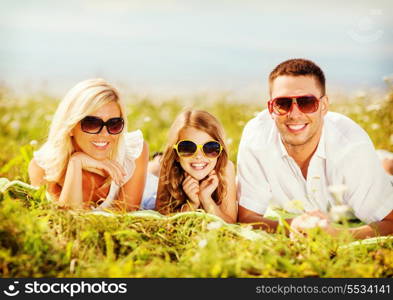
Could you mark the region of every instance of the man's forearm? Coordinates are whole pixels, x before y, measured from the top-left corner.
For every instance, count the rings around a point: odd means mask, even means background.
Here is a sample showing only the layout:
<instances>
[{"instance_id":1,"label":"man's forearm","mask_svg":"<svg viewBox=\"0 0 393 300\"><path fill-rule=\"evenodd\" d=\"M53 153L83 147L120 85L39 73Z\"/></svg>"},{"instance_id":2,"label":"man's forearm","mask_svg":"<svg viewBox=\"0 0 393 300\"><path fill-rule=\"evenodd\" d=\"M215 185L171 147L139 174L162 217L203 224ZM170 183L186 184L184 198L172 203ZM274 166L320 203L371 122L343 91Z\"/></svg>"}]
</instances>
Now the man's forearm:
<instances>
[{"instance_id":1,"label":"man's forearm","mask_svg":"<svg viewBox=\"0 0 393 300\"><path fill-rule=\"evenodd\" d=\"M260 229L272 233L276 232L279 223L278 221L265 218L263 216L257 215L249 215L247 216L239 216L239 222L244 223L251 223L253 227L253 228ZM292 219L286 219L285 221L290 225L292 221Z\"/></svg>"},{"instance_id":2,"label":"man's forearm","mask_svg":"<svg viewBox=\"0 0 393 300\"><path fill-rule=\"evenodd\" d=\"M353 228L349 229L349 232L357 239L363 239L378 236L384 236L388 235L393 234L393 222L389 220L383 220L381 221L372 223L368 225L360 226L362 227Z\"/></svg>"}]
</instances>

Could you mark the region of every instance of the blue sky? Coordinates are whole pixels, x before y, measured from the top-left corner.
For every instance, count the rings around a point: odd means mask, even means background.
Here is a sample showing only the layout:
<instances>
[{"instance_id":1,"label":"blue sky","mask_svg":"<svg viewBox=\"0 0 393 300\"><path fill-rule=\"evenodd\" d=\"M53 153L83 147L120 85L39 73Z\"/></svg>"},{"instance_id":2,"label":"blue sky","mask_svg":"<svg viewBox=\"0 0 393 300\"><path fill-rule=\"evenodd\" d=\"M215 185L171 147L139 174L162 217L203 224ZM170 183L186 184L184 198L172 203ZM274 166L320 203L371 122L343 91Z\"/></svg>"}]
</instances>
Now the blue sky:
<instances>
[{"instance_id":1,"label":"blue sky","mask_svg":"<svg viewBox=\"0 0 393 300\"><path fill-rule=\"evenodd\" d=\"M0 81L19 90L40 89L44 88L61 95L75 83L84 79L99 76L123 86L132 91L155 90L159 91L188 92L206 90L262 91L266 89L266 78L275 65L288 58L301 57L312 59L322 67L326 74L330 88L349 91L372 87L384 87L382 78L393 73L393 1L225 1L221 0L201 1L124 1L120 0L106 1L101 0L81 1L22 1L0 0Z\"/></svg>"}]
</instances>

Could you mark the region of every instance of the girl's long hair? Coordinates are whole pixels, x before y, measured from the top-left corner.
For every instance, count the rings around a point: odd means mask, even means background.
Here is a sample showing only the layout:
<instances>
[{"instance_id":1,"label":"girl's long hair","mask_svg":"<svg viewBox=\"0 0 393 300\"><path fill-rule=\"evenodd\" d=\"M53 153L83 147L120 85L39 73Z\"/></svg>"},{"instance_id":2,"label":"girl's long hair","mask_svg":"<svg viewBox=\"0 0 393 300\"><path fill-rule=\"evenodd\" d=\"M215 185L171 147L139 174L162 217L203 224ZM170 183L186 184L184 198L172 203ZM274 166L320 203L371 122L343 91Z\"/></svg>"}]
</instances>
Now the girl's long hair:
<instances>
[{"instance_id":1,"label":"girl's long hair","mask_svg":"<svg viewBox=\"0 0 393 300\"><path fill-rule=\"evenodd\" d=\"M223 146L223 150L217 161L215 168L219 182L218 187L212 195L213 200L219 205L225 195L226 187L225 174L225 168L228 162L228 154L225 142L225 136L223 128L217 119L212 115L206 111L192 110L188 110L183 112L176 118L169 131L167 144L163 155L159 180L157 196L157 208L160 212L165 214L180 211L182 205L187 203L187 196L182 188L182 183L185 177L185 173L177 159L177 154L173 147L179 140L180 132L187 128L194 128L205 132L210 135L213 139L217 141Z\"/></svg>"},{"instance_id":2,"label":"girl's long hair","mask_svg":"<svg viewBox=\"0 0 393 300\"><path fill-rule=\"evenodd\" d=\"M40 152L41 164L45 170L45 180L49 182L58 182L64 177L69 159L74 151L75 151L70 134L71 130L78 124L78 122L102 106L113 101L118 104L125 123L123 131L119 134L119 138L109 158L119 161L123 160L120 156L123 154L118 150L124 148L124 135L127 131L127 121L124 103L119 96L118 91L111 85L102 79L89 79L76 84L66 95L60 103L55 113L50 127L48 139L45 143L37 152Z\"/></svg>"}]
</instances>

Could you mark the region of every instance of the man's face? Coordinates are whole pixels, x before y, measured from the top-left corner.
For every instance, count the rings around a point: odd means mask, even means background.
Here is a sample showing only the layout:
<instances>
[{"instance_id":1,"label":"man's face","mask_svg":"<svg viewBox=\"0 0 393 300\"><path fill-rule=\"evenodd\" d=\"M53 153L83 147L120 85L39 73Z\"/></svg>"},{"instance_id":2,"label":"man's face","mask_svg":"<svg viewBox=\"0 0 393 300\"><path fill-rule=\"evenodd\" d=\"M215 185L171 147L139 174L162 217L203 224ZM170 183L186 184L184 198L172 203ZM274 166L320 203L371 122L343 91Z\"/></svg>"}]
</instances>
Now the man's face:
<instances>
[{"instance_id":1,"label":"man's face","mask_svg":"<svg viewBox=\"0 0 393 300\"><path fill-rule=\"evenodd\" d=\"M283 143L288 148L299 146L304 146L318 144L323 123L323 118L328 109L328 101L326 96L325 96L320 99L319 107L317 111L312 113L304 113L299 110L298 106L293 104L292 110L284 115L271 114L281 135ZM271 83L271 98L287 96L313 95L317 98L323 96L321 89L318 85L314 77L310 76L279 76Z\"/></svg>"}]
</instances>

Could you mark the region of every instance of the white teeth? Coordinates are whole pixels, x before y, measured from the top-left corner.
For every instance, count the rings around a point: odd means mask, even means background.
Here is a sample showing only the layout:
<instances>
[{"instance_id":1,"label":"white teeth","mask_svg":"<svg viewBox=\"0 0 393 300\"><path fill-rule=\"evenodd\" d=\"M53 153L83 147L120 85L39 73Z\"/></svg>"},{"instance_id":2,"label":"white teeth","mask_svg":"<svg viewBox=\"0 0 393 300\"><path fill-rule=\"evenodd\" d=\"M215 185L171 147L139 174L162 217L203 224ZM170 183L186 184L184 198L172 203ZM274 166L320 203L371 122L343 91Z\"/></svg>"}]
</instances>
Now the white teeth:
<instances>
[{"instance_id":1,"label":"white teeth","mask_svg":"<svg viewBox=\"0 0 393 300\"><path fill-rule=\"evenodd\" d=\"M196 169L200 170L204 168L209 164L206 163L192 163L191 166Z\"/></svg>"},{"instance_id":2,"label":"white teeth","mask_svg":"<svg viewBox=\"0 0 393 300\"><path fill-rule=\"evenodd\" d=\"M100 147L104 147L109 143L107 142L92 142L93 145Z\"/></svg>"},{"instance_id":3,"label":"white teeth","mask_svg":"<svg viewBox=\"0 0 393 300\"><path fill-rule=\"evenodd\" d=\"M293 130L298 130L302 129L307 125L305 124L302 124L298 125L288 125L289 128Z\"/></svg>"}]
</instances>

